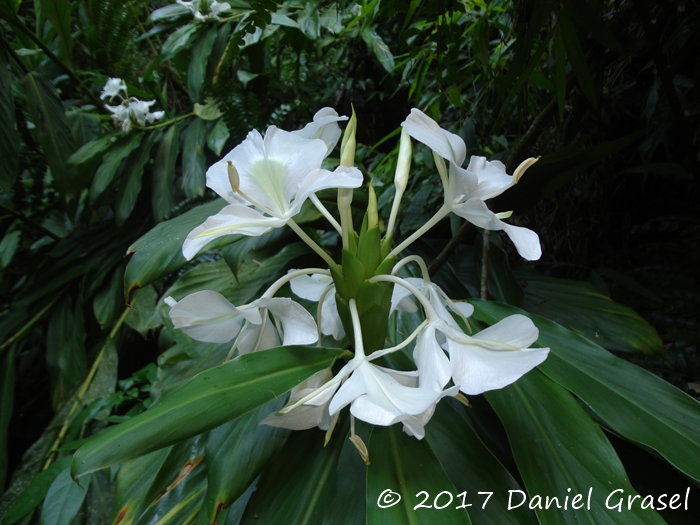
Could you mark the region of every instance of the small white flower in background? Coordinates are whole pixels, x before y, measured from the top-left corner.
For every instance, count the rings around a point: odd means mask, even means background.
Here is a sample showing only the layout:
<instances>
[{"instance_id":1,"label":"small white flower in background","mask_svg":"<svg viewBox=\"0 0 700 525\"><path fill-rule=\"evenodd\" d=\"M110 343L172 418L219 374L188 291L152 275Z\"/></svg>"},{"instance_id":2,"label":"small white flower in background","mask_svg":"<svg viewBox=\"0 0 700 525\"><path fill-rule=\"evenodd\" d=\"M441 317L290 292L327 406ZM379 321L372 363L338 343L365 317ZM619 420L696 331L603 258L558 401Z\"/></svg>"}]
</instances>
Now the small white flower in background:
<instances>
[{"instance_id":1,"label":"small white flower in background","mask_svg":"<svg viewBox=\"0 0 700 525\"><path fill-rule=\"evenodd\" d=\"M181 330L195 340L214 343L228 343L238 336L237 347L241 354L281 346L314 344L317 340L316 324L312 317L302 306L287 298L272 298L264 297L244 306L236 307L218 292L205 290L188 295L178 302L169 297L164 300L171 307L170 314L174 327ZM272 314L277 322L271 320L268 314Z\"/></svg>"},{"instance_id":2,"label":"small white flower in background","mask_svg":"<svg viewBox=\"0 0 700 525\"><path fill-rule=\"evenodd\" d=\"M331 108L325 108L317 113L312 124L296 132L288 132L271 125L267 130L264 137L256 130L251 131L245 140L207 170L207 186L230 203L217 214L209 218L189 234L183 245L183 254L188 260L193 258L202 248L212 240L225 235L236 234L259 236L272 229L284 226L298 213L306 200L318 191L330 188L358 188L364 180L359 169L340 166L333 172L321 168L322 163L336 144L340 134L337 122L347 117L339 117ZM321 138L306 138L307 134Z\"/></svg>"},{"instance_id":3,"label":"small white flower in background","mask_svg":"<svg viewBox=\"0 0 700 525\"><path fill-rule=\"evenodd\" d=\"M164 111L160 111L150 112L150 107L155 104L155 100L149 101L142 101L133 97L128 97L127 88L122 79L116 78L110 78L104 87L101 95L101 99L110 98L110 103L115 96L122 98L122 103L115 106L105 105L106 108L113 113L112 117L116 125L120 126L124 132L130 131L131 127L134 122L141 127L151 124L160 119L165 115ZM119 94L122 90L124 92L123 97Z\"/></svg>"},{"instance_id":4,"label":"small white flower in background","mask_svg":"<svg viewBox=\"0 0 700 525\"><path fill-rule=\"evenodd\" d=\"M503 230L510 238L521 256L528 260L538 260L541 256L541 248L537 234L531 230L506 223L500 219L509 217L510 213L496 214L489 210L484 201L499 195L518 182L526 169L534 163L537 159L527 159L516 170L513 176L508 175L503 164L499 161L488 161L482 157L472 157L466 169L460 168L466 157L466 145L460 137L443 129L432 119L419 110L414 108L402 125L407 133L433 150L437 166L443 182L445 206L457 215L477 226L489 230ZM449 165L447 170L442 159L447 160Z\"/></svg>"},{"instance_id":5,"label":"small white flower in background","mask_svg":"<svg viewBox=\"0 0 700 525\"><path fill-rule=\"evenodd\" d=\"M226 2L219 2L215 0L193 0L191 1L177 0L176 3L188 8L194 15L198 19L203 21L210 20L218 20L221 12L228 10L231 8L230 4Z\"/></svg>"},{"instance_id":6,"label":"small white flower in background","mask_svg":"<svg viewBox=\"0 0 700 525\"><path fill-rule=\"evenodd\" d=\"M119 78L110 78L105 85L101 94L100 97L103 100L109 98L110 102L111 102L113 98L119 95L122 90L125 97L127 92L127 88L123 80Z\"/></svg>"}]
</instances>

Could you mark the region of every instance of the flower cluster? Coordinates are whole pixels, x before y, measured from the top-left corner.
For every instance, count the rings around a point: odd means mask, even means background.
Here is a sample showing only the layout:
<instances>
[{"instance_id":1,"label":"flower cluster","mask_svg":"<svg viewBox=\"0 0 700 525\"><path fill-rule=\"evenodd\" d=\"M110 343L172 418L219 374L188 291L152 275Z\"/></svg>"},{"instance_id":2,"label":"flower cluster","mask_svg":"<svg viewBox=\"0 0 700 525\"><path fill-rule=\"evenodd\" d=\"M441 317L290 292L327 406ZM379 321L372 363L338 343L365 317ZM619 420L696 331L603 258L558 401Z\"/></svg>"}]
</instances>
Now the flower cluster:
<instances>
[{"instance_id":1,"label":"flower cluster","mask_svg":"<svg viewBox=\"0 0 700 525\"><path fill-rule=\"evenodd\" d=\"M416 108L404 121L395 179L396 193L386 230L380 231L376 198L371 187L366 217L359 234L354 230L350 210L353 189L362 186L363 174L353 166L356 122L354 114L346 128L341 147L341 165L332 172L320 167L340 138L339 122L348 119L324 107L303 130L289 132L270 126L264 136L253 130L243 142L207 171L207 184L229 204L190 233L183 246L183 255L192 260L212 239L231 234L257 236L287 224L328 263L328 268L294 269L273 284L260 298L247 305L235 306L215 291L199 291L177 302L168 297L173 325L197 340L222 343L234 341L229 356L286 345L320 344L322 335L350 342L355 355L334 376L330 369L315 374L294 389L285 408L267 417L266 424L293 429L332 429L341 410L349 405L351 417L376 425L403 424L405 432L420 439L441 397L473 395L509 385L546 359L549 349L529 347L538 339L538 329L527 317L515 314L475 334L468 321L474 310L469 303L453 301L430 277L424 260L416 255L396 259L415 240L452 211L480 228L505 231L525 259L536 260L541 254L539 239L535 232L503 222L510 214L494 214L484 202L513 186L536 159L525 160L511 177L502 163L473 156L465 169L466 147L461 138L445 130ZM430 147L444 190L444 205L426 224L394 248L393 228L409 175L412 153L412 138ZM307 199L316 206L343 239L342 264L338 263L293 221ZM420 311L422 323L397 345L384 348L389 317L394 311ZM413 344L414 371L400 371L378 365L376 360ZM316 319L294 300L274 296L287 282L296 296L318 303ZM318 190L337 188L339 220L330 213L316 197ZM400 278L399 269L410 263L420 266L422 278ZM361 454L366 455L362 441L351 431L351 438Z\"/></svg>"},{"instance_id":2,"label":"flower cluster","mask_svg":"<svg viewBox=\"0 0 700 525\"><path fill-rule=\"evenodd\" d=\"M231 9L230 3L224 2L219 2L216 0L194 0L190 1L180 0L176 0L176 3L188 8L194 15L196 19L203 21L210 20L218 20L221 12Z\"/></svg>"},{"instance_id":3,"label":"flower cluster","mask_svg":"<svg viewBox=\"0 0 700 525\"><path fill-rule=\"evenodd\" d=\"M128 132L134 123L139 127L143 127L156 121L161 119L164 115L164 111L160 111L150 112L150 107L155 104L155 100L146 102L133 97L128 96L126 84L120 78L109 78L100 96L102 100L108 99L111 103L117 96L122 102L115 106L106 105L106 108L113 113L112 117L116 125L120 126L123 131Z\"/></svg>"}]
</instances>

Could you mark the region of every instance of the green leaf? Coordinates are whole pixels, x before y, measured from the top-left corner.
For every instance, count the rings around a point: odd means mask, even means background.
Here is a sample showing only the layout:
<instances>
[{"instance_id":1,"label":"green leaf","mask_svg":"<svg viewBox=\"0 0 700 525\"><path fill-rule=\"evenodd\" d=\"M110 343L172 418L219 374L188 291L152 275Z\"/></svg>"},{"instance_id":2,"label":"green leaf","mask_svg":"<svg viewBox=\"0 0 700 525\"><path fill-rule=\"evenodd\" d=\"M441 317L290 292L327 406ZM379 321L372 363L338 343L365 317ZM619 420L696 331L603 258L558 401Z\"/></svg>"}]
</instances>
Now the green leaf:
<instances>
[{"instance_id":1,"label":"green leaf","mask_svg":"<svg viewBox=\"0 0 700 525\"><path fill-rule=\"evenodd\" d=\"M14 13L15 15L18 11L20 3L21 5L21 0L0 0L0 14L6 17L11 18Z\"/></svg>"},{"instance_id":2,"label":"green leaf","mask_svg":"<svg viewBox=\"0 0 700 525\"><path fill-rule=\"evenodd\" d=\"M49 489L52 485L59 474L70 466L70 457L64 457L52 464L45 470L41 471L32 478L29 484L10 507L8 508L3 520L3 525L11 525L27 515L43 501Z\"/></svg>"},{"instance_id":3,"label":"green leaf","mask_svg":"<svg viewBox=\"0 0 700 525\"><path fill-rule=\"evenodd\" d=\"M207 135L207 144L211 151L212 151L218 156L220 156L222 150L230 136L229 131L224 119L219 119L211 130Z\"/></svg>"},{"instance_id":4,"label":"green leaf","mask_svg":"<svg viewBox=\"0 0 700 525\"><path fill-rule=\"evenodd\" d=\"M408 435L403 432L400 425L393 425L389 427L376 427L373 431L369 445L370 463L367 472L367 523L379 525L388 524L397 525L408 524L412 525L441 523L441 525L470 524L471 521L465 507L459 508L463 503L458 494L467 487L457 489L448 478L427 442ZM384 508L379 506L380 501L384 506L397 500L399 495L400 499L395 505ZM467 503L472 503L472 497L467 493ZM414 508L422 503L430 508ZM446 505L440 509L434 507Z\"/></svg>"},{"instance_id":5,"label":"green leaf","mask_svg":"<svg viewBox=\"0 0 700 525\"><path fill-rule=\"evenodd\" d=\"M184 132L184 140L182 160L182 186L188 198L200 197L204 194L205 184L205 176L206 168L204 152L204 147L206 139L206 128L204 120L200 118L194 118Z\"/></svg>"},{"instance_id":6,"label":"green leaf","mask_svg":"<svg viewBox=\"0 0 700 525\"><path fill-rule=\"evenodd\" d=\"M331 366L336 359L344 354L343 350L312 347L288 346L244 355L213 369L200 373L184 386L136 417L94 437L77 451L73 459L71 474L75 477L151 452L211 429L247 413L286 392L318 371Z\"/></svg>"},{"instance_id":7,"label":"green leaf","mask_svg":"<svg viewBox=\"0 0 700 525\"><path fill-rule=\"evenodd\" d=\"M521 490L522 488L482 441L466 415L464 407L455 403L444 400L439 403L433 416L426 428L426 440L454 486L468 490L468 498L472 505L468 510L471 518L475 525L535 525L537 521L533 513L528 509L523 507L507 510L508 490ZM479 490L495 491L487 505L482 505L480 500L486 496L477 494Z\"/></svg>"},{"instance_id":8,"label":"green leaf","mask_svg":"<svg viewBox=\"0 0 700 525\"><path fill-rule=\"evenodd\" d=\"M72 69L72 52L73 42L71 28L71 5L70 0L40 0L41 12L49 21L56 31L59 42L59 55L68 66Z\"/></svg>"},{"instance_id":9,"label":"green leaf","mask_svg":"<svg viewBox=\"0 0 700 525\"><path fill-rule=\"evenodd\" d=\"M320 35L320 28L319 5L313 2L305 2L303 11L300 12L297 18L297 22L303 34L311 40L317 40Z\"/></svg>"},{"instance_id":10,"label":"green leaf","mask_svg":"<svg viewBox=\"0 0 700 525\"><path fill-rule=\"evenodd\" d=\"M55 479L48 491L42 507L41 520L41 525L70 525L74 523L73 519L75 518L85 498L90 481L90 476L81 481L82 486L75 482L71 479L69 467L66 467Z\"/></svg>"},{"instance_id":11,"label":"green leaf","mask_svg":"<svg viewBox=\"0 0 700 525\"><path fill-rule=\"evenodd\" d=\"M394 57L389 48L380 36L376 32L373 28L366 28L363 32L363 38L367 31L369 37L365 37L368 46L375 55L387 73L392 73L395 67Z\"/></svg>"},{"instance_id":12,"label":"green leaf","mask_svg":"<svg viewBox=\"0 0 700 525\"><path fill-rule=\"evenodd\" d=\"M93 160L110 148L117 138L124 134L119 130L95 138L84 144L74 153L68 158L68 164L76 166L89 162Z\"/></svg>"},{"instance_id":13,"label":"green leaf","mask_svg":"<svg viewBox=\"0 0 700 525\"><path fill-rule=\"evenodd\" d=\"M130 304L131 308L125 320L128 325L146 338L149 331L156 328L162 324L160 317L155 311L158 294L153 286L150 285L135 291Z\"/></svg>"},{"instance_id":14,"label":"green leaf","mask_svg":"<svg viewBox=\"0 0 700 525\"><path fill-rule=\"evenodd\" d=\"M52 173L58 190L65 200L70 200L80 188L76 187L73 170L67 165L68 158L75 150L70 129L63 106L52 84L40 73L34 71L27 74L21 82L29 108L31 119L36 128L37 137Z\"/></svg>"},{"instance_id":15,"label":"green leaf","mask_svg":"<svg viewBox=\"0 0 700 525\"><path fill-rule=\"evenodd\" d=\"M326 512L332 513L335 509L328 507L334 490L338 459L343 446L345 432L338 429L328 445L324 447L324 433L316 429L292 433L274 462L270 464L263 474L241 520L241 525L251 525L261 523L320 523Z\"/></svg>"},{"instance_id":16,"label":"green leaf","mask_svg":"<svg viewBox=\"0 0 700 525\"><path fill-rule=\"evenodd\" d=\"M21 236L21 230L13 230L13 231L6 233L0 242L0 268L3 269L9 266L17 250Z\"/></svg>"},{"instance_id":17,"label":"green leaf","mask_svg":"<svg viewBox=\"0 0 700 525\"><path fill-rule=\"evenodd\" d=\"M179 154L179 128L175 125L171 125L165 133L157 149L153 171L152 194L152 205L154 218L156 222L161 222L171 211L176 203L174 191L175 169L177 158Z\"/></svg>"},{"instance_id":18,"label":"green leaf","mask_svg":"<svg viewBox=\"0 0 700 525\"><path fill-rule=\"evenodd\" d=\"M7 444L9 423L12 415L14 403L15 375L15 350L13 345L2 357L0 371L0 487L5 487L5 482L8 469L8 451Z\"/></svg>"},{"instance_id":19,"label":"green leaf","mask_svg":"<svg viewBox=\"0 0 700 525\"><path fill-rule=\"evenodd\" d=\"M85 376L87 371L87 366L85 350L85 331L82 305L79 300L74 304L71 296L66 296L57 306L52 314L48 329L46 357L51 379L53 396L53 406L57 407L62 403L72 389L76 387Z\"/></svg>"},{"instance_id":20,"label":"green leaf","mask_svg":"<svg viewBox=\"0 0 700 525\"><path fill-rule=\"evenodd\" d=\"M587 64L576 30L565 8L559 14L559 25L563 39L566 52L581 90L594 108L598 107L595 87L592 76Z\"/></svg>"},{"instance_id":21,"label":"green leaf","mask_svg":"<svg viewBox=\"0 0 700 525\"><path fill-rule=\"evenodd\" d=\"M201 26L197 24L187 24L174 31L162 45L160 60L164 61L173 58L178 53L190 45L190 43L194 38L198 30Z\"/></svg>"},{"instance_id":22,"label":"green leaf","mask_svg":"<svg viewBox=\"0 0 700 525\"><path fill-rule=\"evenodd\" d=\"M280 409L283 405L282 400L277 400L253 411L210 432L206 447L208 484L200 519L200 524L214 524L220 509L230 507L246 490L280 449L290 434L289 430L272 427L260 423L270 413Z\"/></svg>"},{"instance_id":23,"label":"green leaf","mask_svg":"<svg viewBox=\"0 0 700 525\"><path fill-rule=\"evenodd\" d=\"M93 312L102 330L106 330L110 328L120 313L124 308L123 285L124 266L120 264L113 272L108 282L95 296L93 303Z\"/></svg>"},{"instance_id":24,"label":"green leaf","mask_svg":"<svg viewBox=\"0 0 700 525\"><path fill-rule=\"evenodd\" d=\"M9 68L9 61L4 42L0 47L0 192L9 193L18 174L19 158L19 138L15 128L15 110L12 92L12 75Z\"/></svg>"},{"instance_id":25,"label":"green leaf","mask_svg":"<svg viewBox=\"0 0 700 525\"><path fill-rule=\"evenodd\" d=\"M602 294L590 283L554 278L527 271L520 270L513 273L523 287L524 297L522 308L529 312L545 317L588 338L595 343L610 350L628 352L641 352L647 354L663 354L664 350L662 341L655 329L632 309L614 302L608 297Z\"/></svg>"},{"instance_id":26,"label":"green leaf","mask_svg":"<svg viewBox=\"0 0 700 525\"><path fill-rule=\"evenodd\" d=\"M157 132L148 134L145 141L140 141L140 147L131 153L125 162L123 170L125 174L124 178L120 184L116 199L115 208L115 218L117 226L121 227L131 214L135 205L142 186L142 179L145 165L150 159L150 154L152 147L159 137Z\"/></svg>"},{"instance_id":27,"label":"green leaf","mask_svg":"<svg viewBox=\"0 0 700 525\"><path fill-rule=\"evenodd\" d=\"M539 368L545 374L578 396L602 418L611 429L628 439L650 447L658 452L678 469L696 480L700 479L700 403L678 389L649 372L614 356L585 338L550 321L508 306L491 302L472 301L476 308L475 318L493 323L507 315L519 313L531 318L540 331L537 344L551 349L548 358Z\"/></svg>"},{"instance_id":28,"label":"green leaf","mask_svg":"<svg viewBox=\"0 0 700 525\"><path fill-rule=\"evenodd\" d=\"M542 507L534 509L541 524L578 524L583 523L633 525L664 525L664 520L652 509L642 510L639 505L641 497L631 510L623 513L605 508L606 497L614 490L621 489L624 497L636 494L615 451L601 430L591 419L570 393L537 371L533 371L503 389L486 393L486 397L498 414L506 429L515 459L531 500L522 505L533 506L532 499L540 498ZM517 505L526 497L521 493L512 493L511 506ZM547 510L545 496L557 497L561 508L554 504ZM575 503L583 508L577 509L572 507L578 494L582 496ZM564 504L566 496L570 496L568 509ZM590 509L588 498L590 492Z\"/></svg>"},{"instance_id":29,"label":"green leaf","mask_svg":"<svg viewBox=\"0 0 700 525\"><path fill-rule=\"evenodd\" d=\"M206 98L206 104L204 105L197 103L194 104L194 112L200 119L205 120L215 120L221 117L223 113L218 109L218 104L215 100L211 98Z\"/></svg>"},{"instance_id":30,"label":"green leaf","mask_svg":"<svg viewBox=\"0 0 700 525\"><path fill-rule=\"evenodd\" d=\"M521 305L523 298L523 291L513 272L510 267L507 255L502 246L501 237L495 232L490 232L489 237L489 248L487 262L487 289L489 298L517 306ZM476 274L480 280L482 269L483 239L483 233L479 232L476 236L474 245L473 256L476 269Z\"/></svg>"},{"instance_id":31,"label":"green leaf","mask_svg":"<svg viewBox=\"0 0 700 525\"><path fill-rule=\"evenodd\" d=\"M101 164L96 172L91 185L89 193L91 203L94 203L98 198L106 189L112 181L123 160L140 145L141 141L144 137L144 133L135 133L117 141L104 156Z\"/></svg>"},{"instance_id":32,"label":"green leaf","mask_svg":"<svg viewBox=\"0 0 700 525\"><path fill-rule=\"evenodd\" d=\"M203 31L199 37L191 48L190 59L187 76L187 80L190 99L195 102L199 100L209 57L211 53L213 45L218 33L218 29L215 24L207 31Z\"/></svg>"},{"instance_id":33,"label":"green leaf","mask_svg":"<svg viewBox=\"0 0 700 525\"><path fill-rule=\"evenodd\" d=\"M145 286L164 276L168 275L183 266L187 262L182 253L182 245L186 237L194 228L202 223L210 216L219 212L227 204L221 198L197 207L171 220L159 224L129 247L128 253L134 253L127 267L125 277L125 295L128 302L133 291L137 288ZM235 236L221 237L221 242L210 243L207 248L219 247L235 241Z\"/></svg>"}]
</instances>

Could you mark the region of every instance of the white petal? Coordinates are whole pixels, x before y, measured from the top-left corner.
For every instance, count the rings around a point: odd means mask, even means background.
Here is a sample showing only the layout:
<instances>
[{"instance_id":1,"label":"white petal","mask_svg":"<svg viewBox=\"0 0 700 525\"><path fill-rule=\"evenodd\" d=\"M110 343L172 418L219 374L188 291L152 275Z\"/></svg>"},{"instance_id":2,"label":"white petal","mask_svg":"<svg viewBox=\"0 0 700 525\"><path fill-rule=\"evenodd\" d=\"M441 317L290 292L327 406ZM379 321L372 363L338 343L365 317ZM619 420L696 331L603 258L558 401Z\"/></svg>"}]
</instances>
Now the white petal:
<instances>
[{"instance_id":1,"label":"white petal","mask_svg":"<svg viewBox=\"0 0 700 525\"><path fill-rule=\"evenodd\" d=\"M186 259L190 260L211 241L224 235L237 234L252 236L259 236L274 228L283 226L288 221L270 217L266 217L256 210L240 204L231 204L222 209L218 214L210 217L201 225L190 232L183 244L183 254Z\"/></svg>"},{"instance_id":2,"label":"white petal","mask_svg":"<svg viewBox=\"0 0 700 525\"><path fill-rule=\"evenodd\" d=\"M321 274L313 274L309 275L301 275L290 280L290 285L294 294L301 298L313 301L318 302L326 289L333 284L332 277ZM292 272L296 270L289 270L288 274Z\"/></svg>"},{"instance_id":3,"label":"white petal","mask_svg":"<svg viewBox=\"0 0 700 525\"><path fill-rule=\"evenodd\" d=\"M542 254L542 251L538 235L533 231L529 229L512 225L507 223L502 223L504 231L514 244L519 254L526 260L539 260Z\"/></svg>"},{"instance_id":4,"label":"white petal","mask_svg":"<svg viewBox=\"0 0 700 525\"><path fill-rule=\"evenodd\" d=\"M457 203L466 201L474 195L478 187L478 179L476 175L471 172L459 167L450 161L449 168L448 187L444 189L445 193L444 198L445 204L450 207Z\"/></svg>"},{"instance_id":5,"label":"white petal","mask_svg":"<svg viewBox=\"0 0 700 525\"><path fill-rule=\"evenodd\" d=\"M464 317L468 317L472 316L474 311L474 307L470 303L461 301L451 303L460 310Z\"/></svg>"},{"instance_id":6,"label":"white petal","mask_svg":"<svg viewBox=\"0 0 700 525\"><path fill-rule=\"evenodd\" d=\"M231 341L239 332L243 321L240 311L219 293L206 290L190 294L175 304L170 311L170 316L175 327L181 330L194 339L205 342L222 343Z\"/></svg>"},{"instance_id":7,"label":"white petal","mask_svg":"<svg viewBox=\"0 0 700 525\"><path fill-rule=\"evenodd\" d=\"M257 325L247 323L242 330L240 338L238 342L238 352L241 355L256 351L260 351L278 347L280 346L280 340L276 329L272 320L268 318L264 323Z\"/></svg>"},{"instance_id":8,"label":"white petal","mask_svg":"<svg viewBox=\"0 0 700 525\"><path fill-rule=\"evenodd\" d=\"M312 316L299 304L288 298L262 298L258 303L261 308L268 308L275 318L281 322L284 335L283 346L295 345L308 345L317 342L318 336L316 324Z\"/></svg>"},{"instance_id":9,"label":"white petal","mask_svg":"<svg viewBox=\"0 0 700 525\"><path fill-rule=\"evenodd\" d=\"M448 344L452 369L452 376L455 384L459 386L461 391L469 395L476 395L491 390L502 388L516 381L526 373L543 362L549 353L549 349L531 348L512 351L497 351L489 350L473 345L463 345L448 339Z\"/></svg>"},{"instance_id":10,"label":"white petal","mask_svg":"<svg viewBox=\"0 0 700 525\"><path fill-rule=\"evenodd\" d=\"M419 374L419 383L420 387L427 388L438 392L442 392L443 388L449 381L452 376L450 362L442 348L438 345L435 334L435 329L432 325L428 325L421 333L418 337L413 355Z\"/></svg>"},{"instance_id":11,"label":"white petal","mask_svg":"<svg viewBox=\"0 0 700 525\"><path fill-rule=\"evenodd\" d=\"M339 116L335 110L329 107L326 107L319 110L313 117L313 122L309 123L301 130L291 132L308 139L322 139L327 146L326 157L330 154L340 138L341 132L337 122L349 120L347 116Z\"/></svg>"},{"instance_id":12,"label":"white petal","mask_svg":"<svg viewBox=\"0 0 700 525\"><path fill-rule=\"evenodd\" d=\"M472 156L466 170L477 175L478 181L478 187L471 197L477 197L486 200L501 194L512 185L513 178L506 173L505 166L501 161L487 161L485 157Z\"/></svg>"},{"instance_id":13,"label":"white petal","mask_svg":"<svg viewBox=\"0 0 700 525\"><path fill-rule=\"evenodd\" d=\"M329 406L329 411L331 416L335 414L360 396L366 393L366 389L363 374L353 373L348 380L345 381L333 398Z\"/></svg>"},{"instance_id":14,"label":"white petal","mask_svg":"<svg viewBox=\"0 0 700 525\"><path fill-rule=\"evenodd\" d=\"M324 300L321 312L321 327L323 335L329 335L338 340L345 336L345 330L338 312L335 293L332 292L327 294Z\"/></svg>"},{"instance_id":15,"label":"white petal","mask_svg":"<svg viewBox=\"0 0 700 525\"><path fill-rule=\"evenodd\" d=\"M328 413L328 409L326 405L316 406L302 405L285 414L275 413L270 414L261 422L274 427L287 428L293 430L303 430L322 425ZM317 388L304 388L295 392L291 395L286 407L295 403L307 395L314 392Z\"/></svg>"},{"instance_id":16,"label":"white petal","mask_svg":"<svg viewBox=\"0 0 700 525\"><path fill-rule=\"evenodd\" d=\"M413 108L410 114L402 124L407 133L420 142L428 146L442 157L453 162L460 167L466 156L466 146L463 140L458 136L441 128L434 120L426 115L420 110Z\"/></svg>"},{"instance_id":17,"label":"white petal","mask_svg":"<svg viewBox=\"0 0 700 525\"><path fill-rule=\"evenodd\" d=\"M374 403L389 409L394 406L398 412L415 415L425 411L437 398L439 394L426 388L414 388L405 386L399 383L392 375L385 372L381 368L366 362L355 371L354 376L359 372L365 375L364 381L367 389L368 398Z\"/></svg>"},{"instance_id":18,"label":"white petal","mask_svg":"<svg viewBox=\"0 0 700 525\"><path fill-rule=\"evenodd\" d=\"M395 284L392 293L390 315L395 310L409 312L416 312L418 309L413 299L413 296L410 291L401 285Z\"/></svg>"},{"instance_id":19,"label":"white petal","mask_svg":"<svg viewBox=\"0 0 700 525\"><path fill-rule=\"evenodd\" d=\"M477 226L486 229L494 231L503 230L509 237L514 244L519 254L527 260L538 260L541 256L541 248L538 235L534 232L526 228L514 226L501 221L486 205L481 199L473 198L464 203L452 208L455 213Z\"/></svg>"},{"instance_id":20,"label":"white petal","mask_svg":"<svg viewBox=\"0 0 700 525\"><path fill-rule=\"evenodd\" d=\"M164 301L168 306L173 307L177 304L177 301L170 296L164 298Z\"/></svg>"},{"instance_id":21,"label":"white petal","mask_svg":"<svg viewBox=\"0 0 700 525\"><path fill-rule=\"evenodd\" d=\"M357 168L353 167L338 166L333 172L323 169L316 169L308 173L303 180L298 186L298 191L292 208L291 209L294 214L298 213L305 200L313 194L324 189L337 188L357 188L361 186L363 182L363 178L362 174Z\"/></svg>"},{"instance_id":22,"label":"white petal","mask_svg":"<svg viewBox=\"0 0 700 525\"><path fill-rule=\"evenodd\" d=\"M486 340L497 341L521 348L526 348L536 341L539 335L539 331L530 318L520 314L516 314L507 317L478 333L472 337L476 340Z\"/></svg>"}]
</instances>

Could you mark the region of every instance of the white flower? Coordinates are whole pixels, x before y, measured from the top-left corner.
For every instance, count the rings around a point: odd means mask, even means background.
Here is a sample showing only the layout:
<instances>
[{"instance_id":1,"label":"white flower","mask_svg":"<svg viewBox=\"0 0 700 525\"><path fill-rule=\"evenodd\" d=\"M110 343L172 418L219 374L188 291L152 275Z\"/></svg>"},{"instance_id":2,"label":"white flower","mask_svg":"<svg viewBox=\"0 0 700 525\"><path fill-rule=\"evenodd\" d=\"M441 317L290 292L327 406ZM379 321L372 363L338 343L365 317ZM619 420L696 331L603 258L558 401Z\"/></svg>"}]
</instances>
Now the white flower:
<instances>
[{"instance_id":1,"label":"white flower","mask_svg":"<svg viewBox=\"0 0 700 525\"><path fill-rule=\"evenodd\" d=\"M300 305L287 298L272 298L264 297L247 305L236 307L223 296L217 292L205 290L188 295L178 302L169 297L164 300L171 307L170 316L174 326L196 340L215 343L226 343L238 336L237 346L240 354L281 346L314 344L317 340L316 326L312 316ZM269 314L273 315L279 324L275 323L269 318Z\"/></svg>"},{"instance_id":2,"label":"white flower","mask_svg":"<svg viewBox=\"0 0 700 525\"><path fill-rule=\"evenodd\" d=\"M534 163L537 159L528 159L519 166L512 177L505 172L505 166L499 161L488 161L482 157L472 157L466 169L460 168L466 156L466 146L460 137L439 127L437 123L419 110L414 108L402 126L409 135L431 148L435 154L447 160L449 164L449 173L444 173L444 165L436 160L443 181L445 206L456 214L479 227L490 230L503 230L513 242L520 255L528 260L538 260L541 256L541 248L537 234L528 229L508 224L500 220L510 214L496 214L489 210L484 201L499 195L517 182L527 168Z\"/></svg>"},{"instance_id":3,"label":"white flower","mask_svg":"<svg viewBox=\"0 0 700 525\"><path fill-rule=\"evenodd\" d=\"M190 260L210 241L222 236L236 233L256 236L286 224L300 211L303 204L311 195L321 190L331 188L357 188L364 182L361 172L353 167L339 167L333 172L321 168L322 161L328 155L329 145L321 139L308 139L295 132L288 132L270 125L264 138L255 129L249 133L246 139L207 171L207 185L230 203L218 214L207 219L204 223L189 234L183 245L183 255Z\"/></svg>"},{"instance_id":4,"label":"white flower","mask_svg":"<svg viewBox=\"0 0 700 525\"><path fill-rule=\"evenodd\" d=\"M289 281L293 293L302 298L312 301L319 302L323 296L323 302L321 306L321 330L323 334L333 336L334 339L339 340L345 335L345 331L338 313L334 291L330 288L333 286L333 281L330 276L319 274L297 276Z\"/></svg>"},{"instance_id":5,"label":"white flower","mask_svg":"<svg viewBox=\"0 0 700 525\"><path fill-rule=\"evenodd\" d=\"M446 344L449 353L452 379L462 392L468 395L480 394L486 391L502 388L514 382L545 360L549 352L549 348L528 348L538 337L539 332L530 319L522 315L517 314L508 317L471 337L443 322L436 325L437 330L443 332L447 339Z\"/></svg>"},{"instance_id":6,"label":"white flower","mask_svg":"<svg viewBox=\"0 0 700 525\"><path fill-rule=\"evenodd\" d=\"M158 111L151 113L149 107L155 104L155 100L147 102L131 97L117 106L111 106L107 105L106 108L113 113L112 117L116 124L121 126L122 130L126 132L130 130L132 122L136 122L141 127L151 124L156 120L161 119L164 115L164 111Z\"/></svg>"},{"instance_id":7,"label":"white flower","mask_svg":"<svg viewBox=\"0 0 700 525\"><path fill-rule=\"evenodd\" d=\"M291 132L306 139L321 139L327 146L327 151L325 156L329 155L337 143L341 135L341 131L336 122L349 120L347 116L339 116L335 110L329 107L326 107L319 110L313 117L313 121L307 124L303 129Z\"/></svg>"},{"instance_id":8,"label":"white flower","mask_svg":"<svg viewBox=\"0 0 700 525\"><path fill-rule=\"evenodd\" d=\"M337 386L328 390L323 399L314 403L304 403L288 413L275 412L267 416L262 422L267 425L294 430L303 430L315 427L325 430L329 428L331 421L328 407L333 393L337 390ZM285 407L291 406L319 389L333 377L330 369L324 369L292 389L289 400Z\"/></svg>"},{"instance_id":9,"label":"white flower","mask_svg":"<svg viewBox=\"0 0 700 525\"><path fill-rule=\"evenodd\" d=\"M197 19L204 21L209 20L218 20L220 13L231 8L230 4L225 2L219 2L215 0L191 0L193 1L176 0L177 3L189 9Z\"/></svg>"},{"instance_id":10,"label":"white flower","mask_svg":"<svg viewBox=\"0 0 700 525\"><path fill-rule=\"evenodd\" d=\"M122 91L124 92L125 97L127 93L127 87L122 79L118 78L110 78L105 85L101 94L100 97L103 101L108 97L110 101Z\"/></svg>"},{"instance_id":11,"label":"white flower","mask_svg":"<svg viewBox=\"0 0 700 525\"><path fill-rule=\"evenodd\" d=\"M363 356L357 356L344 367L352 370L352 374L343 384L333 398L328 409L331 416L349 404L352 416L374 425L387 426L400 422L414 435L421 440L424 436L423 424L419 418L439 400L441 393L428 388L418 387L418 372L400 372L375 365Z\"/></svg>"}]
</instances>

